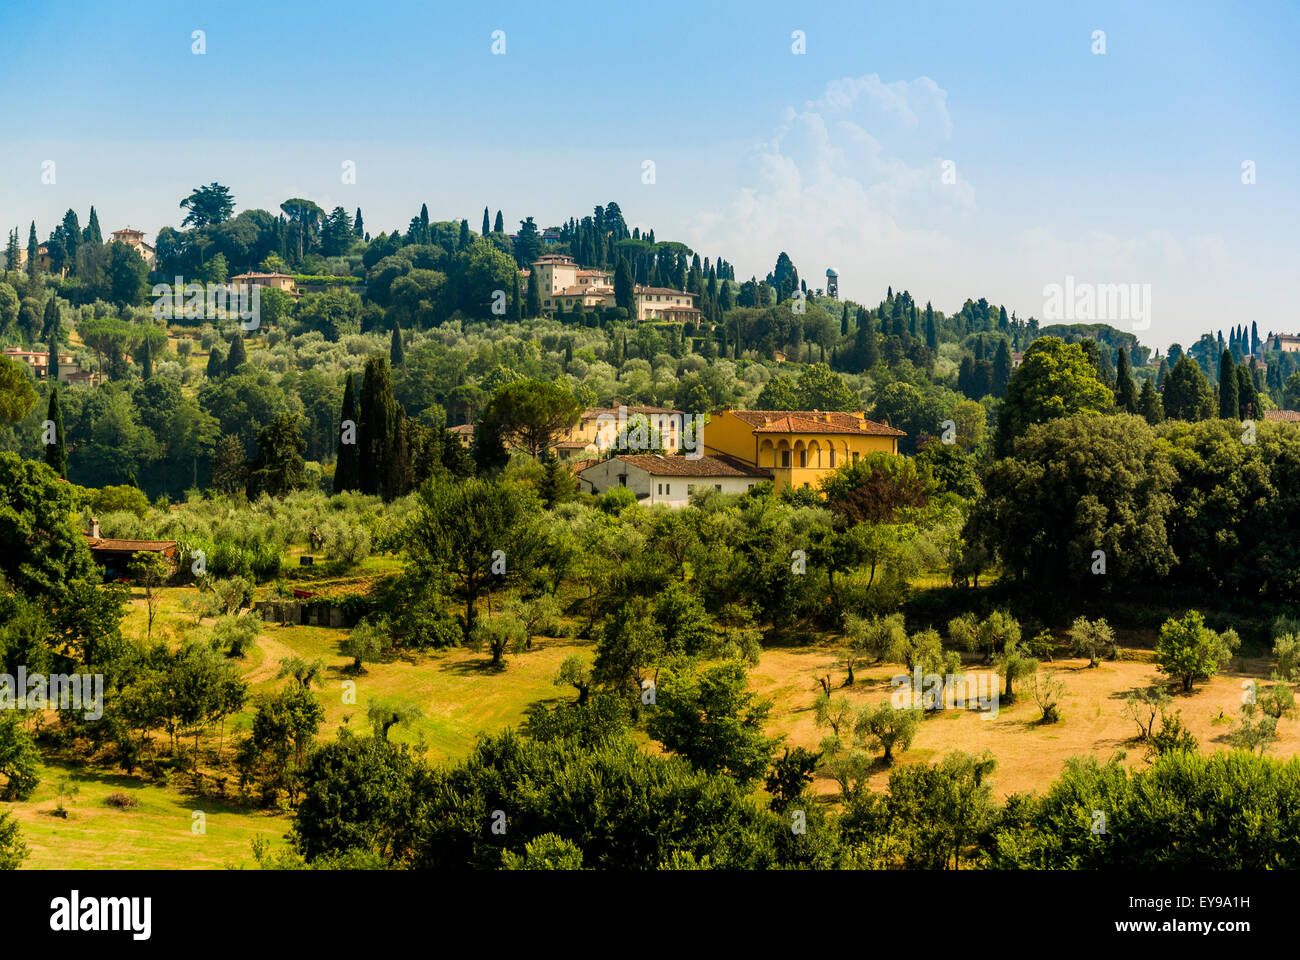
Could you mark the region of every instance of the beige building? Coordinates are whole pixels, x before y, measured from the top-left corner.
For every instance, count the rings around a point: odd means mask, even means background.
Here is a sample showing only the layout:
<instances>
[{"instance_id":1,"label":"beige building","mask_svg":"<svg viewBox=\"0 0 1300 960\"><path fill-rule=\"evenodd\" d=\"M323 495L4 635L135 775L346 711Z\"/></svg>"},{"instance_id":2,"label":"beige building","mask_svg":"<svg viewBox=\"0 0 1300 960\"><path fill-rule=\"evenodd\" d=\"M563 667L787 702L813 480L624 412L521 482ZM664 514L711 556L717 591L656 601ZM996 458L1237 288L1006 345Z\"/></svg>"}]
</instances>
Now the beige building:
<instances>
[{"instance_id":1,"label":"beige building","mask_svg":"<svg viewBox=\"0 0 1300 960\"><path fill-rule=\"evenodd\" d=\"M57 378L61 382L72 384L87 384L94 386L103 381L103 375L82 370L71 354L59 353ZM15 347L6 347L2 355L8 359L24 363L37 378L43 379L47 377L49 362L49 351L33 351Z\"/></svg>"},{"instance_id":2,"label":"beige building","mask_svg":"<svg viewBox=\"0 0 1300 960\"><path fill-rule=\"evenodd\" d=\"M628 438L625 442L633 446L644 441L648 443L643 449L649 450L649 437L641 438L637 432L637 425L643 422L657 435L660 448L671 455L681 449L683 431L687 415L678 410L648 406L629 406L616 403L609 407L583 409L579 423L556 444L556 455L565 461L600 457L613 448L622 433Z\"/></svg>"},{"instance_id":3,"label":"beige building","mask_svg":"<svg viewBox=\"0 0 1300 960\"><path fill-rule=\"evenodd\" d=\"M690 321L698 322L701 314L695 303L696 295L688 292L667 288L638 285L635 288L635 299L636 317L637 321L654 320L664 320L681 322Z\"/></svg>"},{"instance_id":4,"label":"beige building","mask_svg":"<svg viewBox=\"0 0 1300 960\"><path fill-rule=\"evenodd\" d=\"M1272 338L1271 348L1285 352L1300 352L1300 336L1281 334L1275 334Z\"/></svg>"},{"instance_id":5,"label":"beige building","mask_svg":"<svg viewBox=\"0 0 1300 960\"><path fill-rule=\"evenodd\" d=\"M281 290L291 294L296 294L294 277L287 274L250 272L231 277L229 283L233 285L245 284L253 286L268 287Z\"/></svg>"},{"instance_id":6,"label":"beige building","mask_svg":"<svg viewBox=\"0 0 1300 960\"><path fill-rule=\"evenodd\" d=\"M155 249L144 241L144 232L127 227L111 233L112 241L123 243L133 248L139 253L150 268L154 267L156 258Z\"/></svg>"},{"instance_id":7,"label":"beige building","mask_svg":"<svg viewBox=\"0 0 1300 960\"><path fill-rule=\"evenodd\" d=\"M571 313L579 303L584 309L611 308L617 305L612 276L608 271L581 269L570 255L545 255L532 264L532 269L522 271L522 289L526 292L530 283L537 282L542 314L550 315L559 309ZM700 317L695 294L668 288L637 285L634 289L634 320L698 321Z\"/></svg>"}]
</instances>

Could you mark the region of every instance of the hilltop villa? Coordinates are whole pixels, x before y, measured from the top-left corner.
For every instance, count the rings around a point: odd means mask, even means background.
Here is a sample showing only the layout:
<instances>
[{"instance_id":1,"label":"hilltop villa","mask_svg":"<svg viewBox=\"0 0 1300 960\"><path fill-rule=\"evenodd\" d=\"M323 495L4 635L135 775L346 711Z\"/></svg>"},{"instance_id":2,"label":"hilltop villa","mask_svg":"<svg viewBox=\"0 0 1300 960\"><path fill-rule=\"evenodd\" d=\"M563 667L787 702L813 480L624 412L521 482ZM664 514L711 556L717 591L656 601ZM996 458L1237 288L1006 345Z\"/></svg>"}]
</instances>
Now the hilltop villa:
<instances>
[{"instance_id":1,"label":"hilltop villa","mask_svg":"<svg viewBox=\"0 0 1300 960\"><path fill-rule=\"evenodd\" d=\"M559 309L571 311L580 303L584 309L615 307L616 302L612 276L608 271L580 269L572 257L564 255L545 255L532 263L532 269L522 271L523 290L536 279L542 312L549 316ZM699 321L701 314L696 305L696 295L689 292L637 284L634 288L635 320Z\"/></svg>"},{"instance_id":2,"label":"hilltop villa","mask_svg":"<svg viewBox=\"0 0 1300 960\"><path fill-rule=\"evenodd\" d=\"M112 241L124 243L137 251L151 269L155 266L156 256L154 248L143 241L144 235L143 231L128 228L115 231L111 234Z\"/></svg>"}]
</instances>

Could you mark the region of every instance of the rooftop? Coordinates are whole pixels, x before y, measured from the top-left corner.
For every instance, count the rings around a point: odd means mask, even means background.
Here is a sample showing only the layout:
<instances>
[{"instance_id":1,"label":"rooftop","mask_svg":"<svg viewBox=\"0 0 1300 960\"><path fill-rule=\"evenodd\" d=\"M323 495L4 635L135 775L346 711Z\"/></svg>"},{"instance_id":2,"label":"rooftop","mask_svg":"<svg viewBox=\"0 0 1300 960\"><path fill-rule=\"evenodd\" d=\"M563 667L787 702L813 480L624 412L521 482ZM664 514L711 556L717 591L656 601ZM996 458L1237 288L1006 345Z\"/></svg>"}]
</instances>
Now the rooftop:
<instances>
[{"instance_id":1,"label":"rooftop","mask_svg":"<svg viewBox=\"0 0 1300 960\"><path fill-rule=\"evenodd\" d=\"M755 428L755 433L795 433L860 434L882 436L906 436L905 432L865 418L865 414L861 411L850 413L831 411L792 411L732 410L728 412Z\"/></svg>"},{"instance_id":2,"label":"rooftop","mask_svg":"<svg viewBox=\"0 0 1300 960\"><path fill-rule=\"evenodd\" d=\"M653 476L716 477L750 477L760 479L772 479L769 471L754 467L729 457L716 455L701 456L693 459L683 455L668 456L647 454L622 454L611 458L644 470Z\"/></svg>"},{"instance_id":3,"label":"rooftop","mask_svg":"<svg viewBox=\"0 0 1300 960\"><path fill-rule=\"evenodd\" d=\"M177 541L136 540L108 538L96 538L86 534L86 538L89 548L93 551L98 550L144 552L165 552L177 547Z\"/></svg>"}]
</instances>

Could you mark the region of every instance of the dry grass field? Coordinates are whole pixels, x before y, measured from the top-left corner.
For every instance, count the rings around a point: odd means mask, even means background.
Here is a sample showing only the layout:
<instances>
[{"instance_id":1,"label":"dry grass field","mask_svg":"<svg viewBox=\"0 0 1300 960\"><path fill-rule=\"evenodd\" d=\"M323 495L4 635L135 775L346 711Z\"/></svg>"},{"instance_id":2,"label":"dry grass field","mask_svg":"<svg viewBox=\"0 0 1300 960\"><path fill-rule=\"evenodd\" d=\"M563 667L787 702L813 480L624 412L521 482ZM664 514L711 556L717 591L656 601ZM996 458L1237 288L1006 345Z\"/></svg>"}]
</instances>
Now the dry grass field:
<instances>
[{"instance_id":1,"label":"dry grass field","mask_svg":"<svg viewBox=\"0 0 1300 960\"><path fill-rule=\"evenodd\" d=\"M322 658L326 668L317 689L325 708L324 737L332 737L342 724L367 733L366 709L374 697L390 698L418 705L423 717L390 733L390 739L410 744L435 763L466 756L478 734L519 725L531 703L553 703L574 693L552 683L561 661L572 651L591 653L590 645L574 640L540 638L529 652L509 657L504 671L491 668L486 653L467 649L400 655L357 676L344 670L352 662L337 649L347 631L328 627L266 625L240 668L253 696L278 689L285 681L276 677L284 657ZM252 864L251 841L258 836L278 843L290 824L287 813L251 810L115 771L47 767L35 798L13 805L32 853L28 867L204 868ZM1045 666L1065 682L1060 722L1044 726L1034 700L1022 688L1013 704L1002 703L996 717L973 710L942 710L924 719L912 748L898 757L897 763L935 762L950 750L991 751L999 763L991 780L997 795L1045 789L1070 756L1092 753L1103 759L1124 750L1126 763L1137 767L1145 762L1135 723L1122 715L1125 695L1161 679L1148 650L1155 635L1124 632L1125 657L1089 668L1083 659L1059 659ZM815 749L825 732L816 727L812 708L820 677L830 674L833 696L845 696L856 705L874 704L890 696L889 678L903 671L895 665L858 666L856 685L845 688L842 649L829 642L766 649L750 676L752 690L774 701L769 731L784 736L786 745ZM1172 702L1205 751L1224 750L1231 725L1215 717L1236 718L1244 679L1267 680L1268 664L1263 660L1234 660L1226 673ZM154 636L176 641L195 623L183 602L196 592L190 587L163 590ZM1269 755L1281 757L1300 753L1300 720L1283 719ZM226 724L223 755L230 760L233 741L251 726L252 705ZM123 627L128 636L144 638L146 619L143 598L136 596ZM61 780L77 786L77 794L63 801L69 818L53 816ZM885 789L890 769L878 762L868 778L871 789ZM122 811L103 802L114 791L129 794L138 804ZM194 837L190 828L192 810L205 810L208 832ZM819 778L813 787L830 801L839 789L829 778ZM967 673L989 673L976 656L967 656ZM348 702L349 683L355 683L355 702Z\"/></svg>"}]
</instances>

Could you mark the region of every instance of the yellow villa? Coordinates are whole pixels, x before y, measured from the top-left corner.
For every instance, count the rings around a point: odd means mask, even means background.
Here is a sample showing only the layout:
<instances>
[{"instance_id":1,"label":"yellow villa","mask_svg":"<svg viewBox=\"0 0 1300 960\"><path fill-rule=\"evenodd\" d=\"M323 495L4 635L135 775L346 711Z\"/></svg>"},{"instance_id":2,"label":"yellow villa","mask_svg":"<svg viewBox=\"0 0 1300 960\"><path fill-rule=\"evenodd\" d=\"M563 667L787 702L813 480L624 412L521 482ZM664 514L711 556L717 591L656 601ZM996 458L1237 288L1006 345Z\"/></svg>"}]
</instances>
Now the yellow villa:
<instances>
[{"instance_id":1,"label":"yellow villa","mask_svg":"<svg viewBox=\"0 0 1300 960\"><path fill-rule=\"evenodd\" d=\"M864 412L722 410L714 413L704 430L704 450L705 454L729 456L757 468L770 470L777 490L790 486L816 488L824 475L869 453L881 452L897 454L899 438L906 436L904 432L867 419Z\"/></svg>"}]
</instances>

